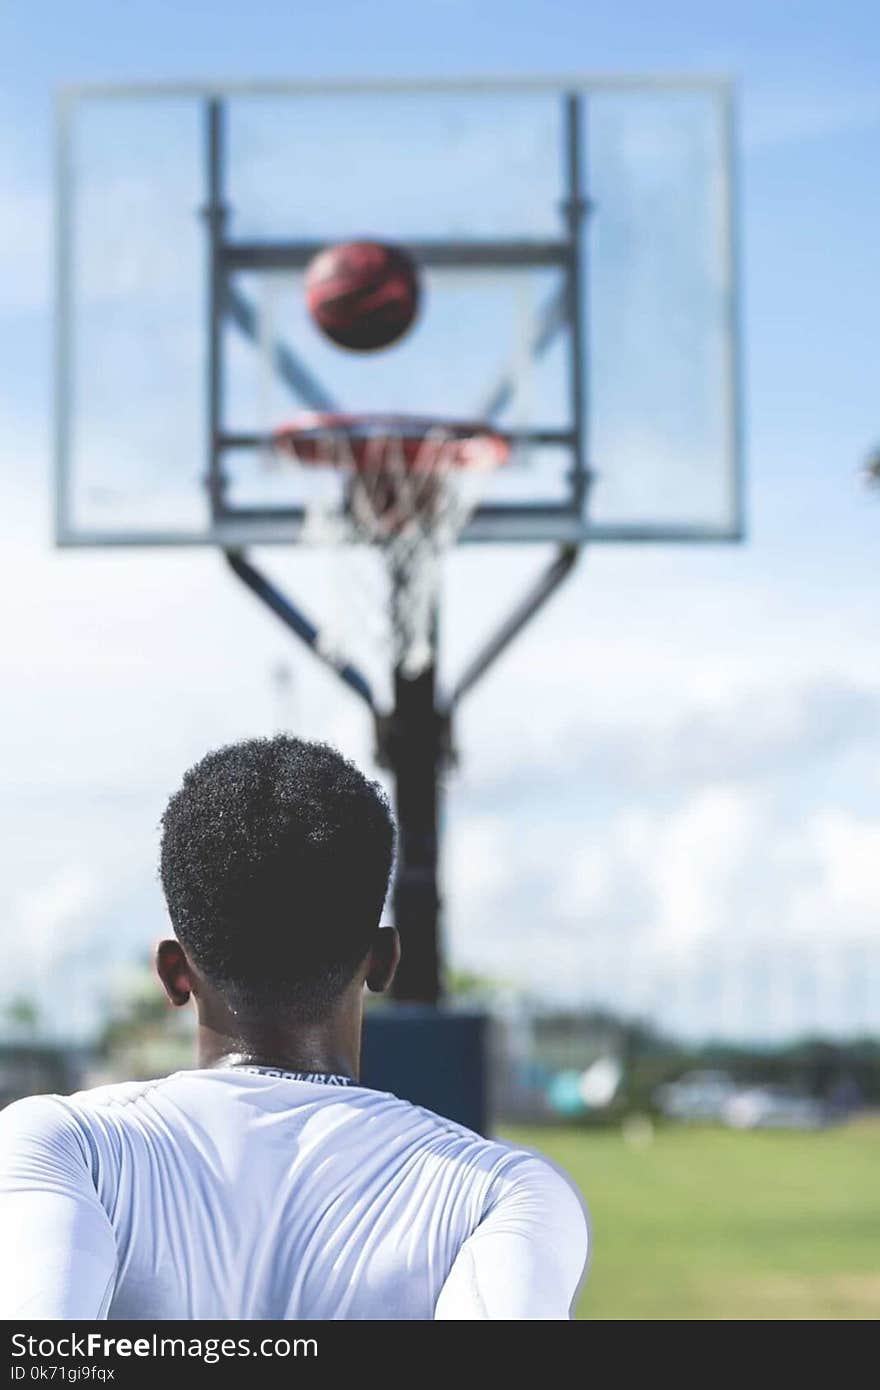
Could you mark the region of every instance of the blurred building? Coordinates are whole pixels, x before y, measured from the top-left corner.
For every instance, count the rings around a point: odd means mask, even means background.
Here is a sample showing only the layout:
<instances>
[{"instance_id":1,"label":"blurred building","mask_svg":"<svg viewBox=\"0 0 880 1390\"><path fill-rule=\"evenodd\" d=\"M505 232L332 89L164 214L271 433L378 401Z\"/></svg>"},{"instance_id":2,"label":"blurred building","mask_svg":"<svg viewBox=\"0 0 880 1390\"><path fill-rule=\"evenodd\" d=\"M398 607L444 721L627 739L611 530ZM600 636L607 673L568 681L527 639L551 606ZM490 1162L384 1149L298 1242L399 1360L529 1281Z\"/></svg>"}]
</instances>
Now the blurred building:
<instances>
[{"instance_id":1,"label":"blurred building","mask_svg":"<svg viewBox=\"0 0 880 1390\"><path fill-rule=\"evenodd\" d=\"M0 1042L0 1108L26 1095L54 1093L67 1094L79 1088L85 1075L86 1055L82 1048L52 1043L28 1042Z\"/></svg>"}]
</instances>

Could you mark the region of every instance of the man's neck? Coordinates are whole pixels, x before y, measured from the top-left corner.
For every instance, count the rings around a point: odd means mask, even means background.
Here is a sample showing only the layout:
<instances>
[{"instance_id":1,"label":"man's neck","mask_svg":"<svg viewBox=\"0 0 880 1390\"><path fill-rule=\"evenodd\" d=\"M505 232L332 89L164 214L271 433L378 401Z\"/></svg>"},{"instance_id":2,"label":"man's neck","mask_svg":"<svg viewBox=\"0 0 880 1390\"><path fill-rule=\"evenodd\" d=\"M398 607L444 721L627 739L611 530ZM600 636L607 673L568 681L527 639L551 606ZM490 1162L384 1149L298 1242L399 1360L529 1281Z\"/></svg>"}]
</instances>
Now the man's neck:
<instances>
[{"instance_id":1,"label":"man's neck","mask_svg":"<svg viewBox=\"0 0 880 1390\"><path fill-rule=\"evenodd\" d=\"M202 1068L237 1065L260 1065L287 1071L347 1076L357 1080L360 1062L361 1000L359 992L357 998L317 1023L303 1023L289 1018L247 1017L229 1012L200 1011L197 1044L198 1066Z\"/></svg>"}]
</instances>

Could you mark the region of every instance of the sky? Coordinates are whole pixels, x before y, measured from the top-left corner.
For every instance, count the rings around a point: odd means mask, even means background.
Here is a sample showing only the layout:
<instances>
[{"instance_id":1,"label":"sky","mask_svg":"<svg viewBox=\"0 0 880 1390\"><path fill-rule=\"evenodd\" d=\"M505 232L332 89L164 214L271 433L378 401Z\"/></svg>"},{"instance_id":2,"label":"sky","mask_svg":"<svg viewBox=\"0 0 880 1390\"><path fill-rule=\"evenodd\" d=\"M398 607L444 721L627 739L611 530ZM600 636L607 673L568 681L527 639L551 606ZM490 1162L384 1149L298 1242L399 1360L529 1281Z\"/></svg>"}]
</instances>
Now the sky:
<instances>
[{"instance_id":1,"label":"sky","mask_svg":"<svg viewBox=\"0 0 880 1390\"><path fill-rule=\"evenodd\" d=\"M85 1034L164 923L155 870L158 817L184 768L212 745L285 726L328 739L371 767L371 732L361 709L226 572L219 556L200 552L56 553L51 544L52 92L61 81L146 79L710 71L733 74L740 86L745 424L749 534L744 547L598 547L583 556L576 576L463 705L456 733L461 765L449 778L444 859L447 956L457 965L573 1003L600 1000L647 1013L685 1031L782 1036L811 1027L838 1033L880 1028L880 663L877 614L879 503L860 486L858 465L880 436L877 402L880 194L874 173L880 141L880 19L869 5L656 4L424 0L417 6L143 3L7 3L0 14L0 318L0 528L6 572L0 652L4 954L14 963L0 990L37 996L58 1034ZM453 673L542 562L538 551L467 551L449 563L443 627L443 671ZM271 568L303 600L328 578L316 559L273 554Z\"/></svg>"}]
</instances>

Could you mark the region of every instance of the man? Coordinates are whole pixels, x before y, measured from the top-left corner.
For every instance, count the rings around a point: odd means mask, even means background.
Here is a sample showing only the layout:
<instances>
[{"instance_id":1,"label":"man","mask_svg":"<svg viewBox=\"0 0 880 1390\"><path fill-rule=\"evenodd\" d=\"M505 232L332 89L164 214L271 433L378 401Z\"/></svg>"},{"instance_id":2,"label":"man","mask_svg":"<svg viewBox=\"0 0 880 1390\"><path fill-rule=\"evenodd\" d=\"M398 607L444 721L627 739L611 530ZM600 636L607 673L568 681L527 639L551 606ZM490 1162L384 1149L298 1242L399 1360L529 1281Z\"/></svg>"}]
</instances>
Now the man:
<instances>
[{"instance_id":1,"label":"man","mask_svg":"<svg viewBox=\"0 0 880 1390\"><path fill-rule=\"evenodd\" d=\"M0 1114L0 1317L8 1319L568 1319L586 1261L587 1227L582 1205L565 1179L543 1159L482 1138L460 1126L357 1082L364 987L380 992L390 984L400 954L397 932L379 925L393 860L394 826L383 792L328 746L279 737L245 742L211 753L189 771L162 818L161 877L175 938L158 945L156 968L172 1005L195 1003L198 1017L198 1068L152 1082L112 1085L66 1097L30 1097Z\"/></svg>"}]
</instances>

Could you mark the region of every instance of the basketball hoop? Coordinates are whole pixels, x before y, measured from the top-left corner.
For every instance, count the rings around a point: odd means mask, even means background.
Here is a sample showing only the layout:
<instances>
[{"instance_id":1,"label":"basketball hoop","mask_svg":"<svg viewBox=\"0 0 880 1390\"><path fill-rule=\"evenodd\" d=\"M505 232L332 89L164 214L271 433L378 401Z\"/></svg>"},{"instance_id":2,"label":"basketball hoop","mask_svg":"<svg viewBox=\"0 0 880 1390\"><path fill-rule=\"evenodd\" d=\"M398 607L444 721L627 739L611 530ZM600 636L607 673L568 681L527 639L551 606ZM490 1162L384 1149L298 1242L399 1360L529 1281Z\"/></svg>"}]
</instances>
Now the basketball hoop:
<instances>
[{"instance_id":1,"label":"basketball hoop","mask_svg":"<svg viewBox=\"0 0 880 1390\"><path fill-rule=\"evenodd\" d=\"M359 540L381 549L390 581L395 662L413 677L430 662L439 559L456 540L479 501L484 477L508 461L510 439L482 423L439 420L399 414L301 413L272 433L272 453L298 467L333 469L343 477L341 503L329 508L325 502L306 509L306 539L326 545Z\"/></svg>"}]
</instances>

